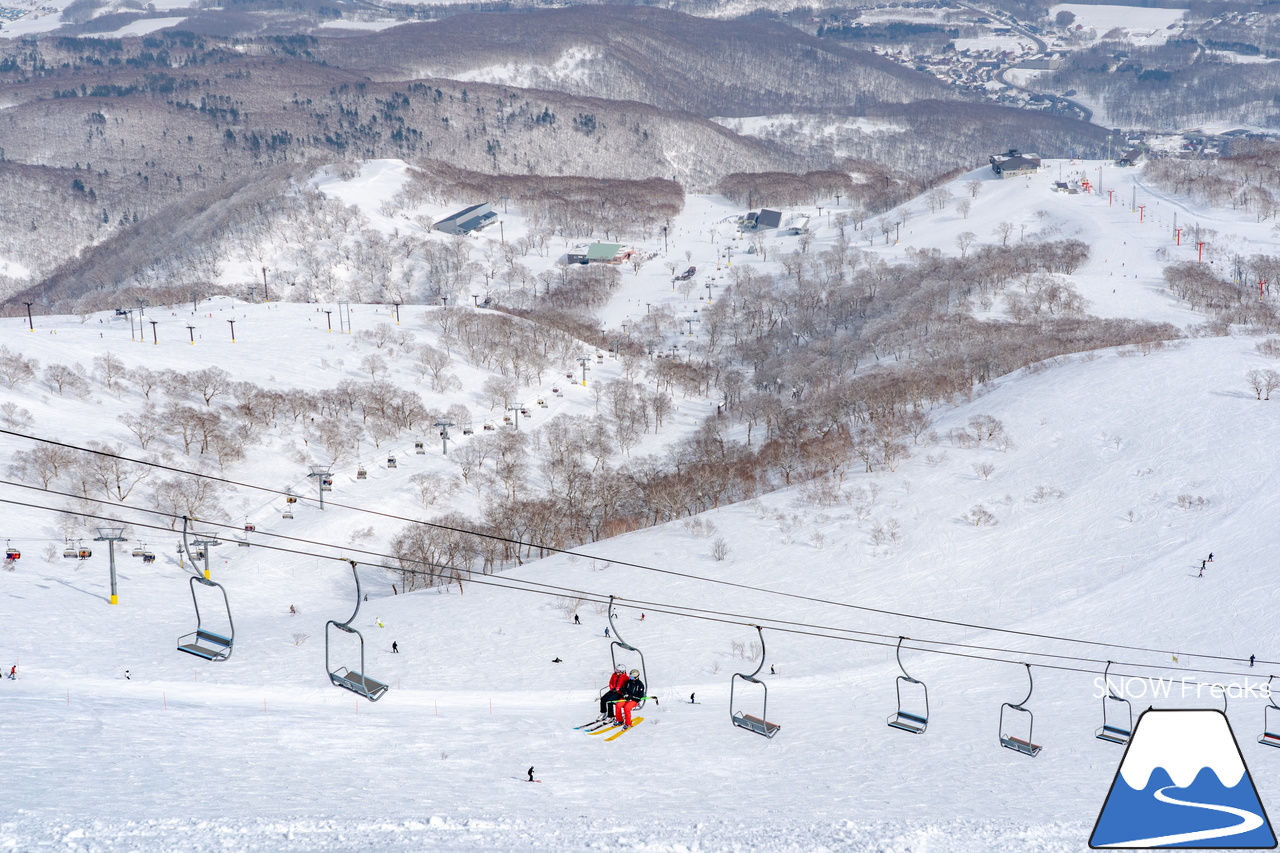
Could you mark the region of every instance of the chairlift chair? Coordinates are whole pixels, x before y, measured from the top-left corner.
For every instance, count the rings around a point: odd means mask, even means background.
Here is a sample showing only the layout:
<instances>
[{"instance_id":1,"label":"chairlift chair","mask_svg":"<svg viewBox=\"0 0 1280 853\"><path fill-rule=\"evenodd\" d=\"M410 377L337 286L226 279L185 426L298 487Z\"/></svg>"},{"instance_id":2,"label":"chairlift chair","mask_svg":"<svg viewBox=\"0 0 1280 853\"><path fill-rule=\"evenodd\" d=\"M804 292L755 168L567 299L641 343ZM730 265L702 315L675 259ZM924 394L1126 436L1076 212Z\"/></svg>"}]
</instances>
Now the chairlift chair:
<instances>
[{"instance_id":1,"label":"chairlift chair","mask_svg":"<svg viewBox=\"0 0 1280 853\"><path fill-rule=\"evenodd\" d=\"M1280 706L1277 702L1276 692L1271 691L1271 682L1275 675L1268 678L1269 703L1264 709L1264 733L1258 737L1259 744L1275 747L1280 747Z\"/></svg>"},{"instance_id":2,"label":"chairlift chair","mask_svg":"<svg viewBox=\"0 0 1280 853\"><path fill-rule=\"evenodd\" d=\"M20 559L21 555L19 550L11 546L7 539L6 544L6 554L5 559L8 561L16 561Z\"/></svg>"},{"instance_id":3,"label":"chairlift chair","mask_svg":"<svg viewBox=\"0 0 1280 853\"><path fill-rule=\"evenodd\" d=\"M256 525L250 522L246 522L243 529L247 532L256 532Z\"/></svg>"},{"instance_id":4,"label":"chairlift chair","mask_svg":"<svg viewBox=\"0 0 1280 853\"><path fill-rule=\"evenodd\" d=\"M145 544L140 543L132 549L131 556L139 558L143 557L145 553Z\"/></svg>"},{"instance_id":5,"label":"chairlift chair","mask_svg":"<svg viewBox=\"0 0 1280 853\"><path fill-rule=\"evenodd\" d=\"M156 555L152 552L147 550L143 552L142 557L144 564L154 563L156 559Z\"/></svg>"},{"instance_id":6,"label":"chairlift chair","mask_svg":"<svg viewBox=\"0 0 1280 853\"><path fill-rule=\"evenodd\" d=\"M640 665L641 679L647 693L651 692L651 686L648 679L646 666L643 654L639 649L629 644L620 636L614 621L614 610L613 603L615 597L611 595L607 615L610 628L610 632L614 639L610 646L612 670L616 672L621 666L625 670L634 669L618 663L618 650L634 653L639 659ZM643 708L647 697L641 697L637 709Z\"/></svg>"},{"instance_id":7,"label":"chairlift chair","mask_svg":"<svg viewBox=\"0 0 1280 853\"><path fill-rule=\"evenodd\" d=\"M294 515L290 507L286 507L282 514L282 519L293 519Z\"/></svg>"},{"instance_id":8,"label":"chairlift chair","mask_svg":"<svg viewBox=\"0 0 1280 853\"><path fill-rule=\"evenodd\" d=\"M84 546L80 546L77 551L77 557L81 560L86 560L92 557L92 552L90 548Z\"/></svg>"},{"instance_id":9,"label":"chairlift chair","mask_svg":"<svg viewBox=\"0 0 1280 853\"><path fill-rule=\"evenodd\" d=\"M333 479L331 475L325 475L320 478L320 491L332 491Z\"/></svg>"},{"instance_id":10,"label":"chairlift chair","mask_svg":"<svg viewBox=\"0 0 1280 853\"><path fill-rule=\"evenodd\" d=\"M414 446L415 454L420 455L425 455L425 450L424 445L422 441L415 441Z\"/></svg>"},{"instance_id":11,"label":"chairlift chair","mask_svg":"<svg viewBox=\"0 0 1280 853\"><path fill-rule=\"evenodd\" d=\"M1033 732L1034 714L1024 706L1030 698L1034 688L1030 664L1025 664L1029 681L1029 690L1027 696L1019 703L1003 703L1001 707L999 726L999 739L1000 745L1030 757L1035 757L1041 751L1042 747L1033 743L1032 738ZM1025 737L1021 737L1021 725L1025 720ZM1011 712L1006 720L1006 711Z\"/></svg>"},{"instance_id":12,"label":"chairlift chair","mask_svg":"<svg viewBox=\"0 0 1280 853\"><path fill-rule=\"evenodd\" d=\"M357 471L356 476L357 480L363 480L367 479L367 470L362 466L360 466Z\"/></svg>"},{"instance_id":13,"label":"chairlift chair","mask_svg":"<svg viewBox=\"0 0 1280 853\"><path fill-rule=\"evenodd\" d=\"M351 616L344 622L330 620L326 622L325 635L325 659L326 671L334 685L351 691L375 702L387 692L389 686L364 675L365 662L363 636L352 625L358 614L362 598L357 563L353 560L349 560L356 583L356 607ZM355 636L359 643L360 670L352 670L344 666L335 668L331 665L330 648L330 627Z\"/></svg>"},{"instance_id":14,"label":"chairlift chair","mask_svg":"<svg viewBox=\"0 0 1280 853\"><path fill-rule=\"evenodd\" d=\"M387 457L387 466L389 469L393 469L397 468L397 461L396 457L392 455Z\"/></svg>"},{"instance_id":15,"label":"chairlift chair","mask_svg":"<svg viewBox=\"0 0 1280 853\"><path fill-rule=\"evenodd\" d=\"M757 677L764 665L766 653L761 626L751 626L757 628L761 645L761 656L757 667L751 674L735 673L731 678L731 697L730 702L731 722L735 725L771 739L781 727L778 725L767 721L767 686L763 680ZM762 689L762 697L761 712L759 716L751 715L738 708L736 701L736 683L738 679L760 685Z\"/></svg>"},{"instance_id":16,"label":"chairlift chair","mask_svg":"<svg viewBox=\"0 0 1280 853\"><path fill-rule=\"evenodd\" d=\"M1104 675L1104 682L1108 693L1103 698L1103 725L1095 733L1095 738L1124 746L1131 740L1133 728L1131 703L1113 692L1108 676L1112 662L1108 660Z\"/></svg>"},{"instance_id":17,"label":"chairlift chair","mask_svg":"<svg viewBox=\"0 0 1280 853\"><path fill-rule=\"evenodd\" d=\"M214 662L226 660L231 656L234 637L234 630L228 601L225 589L219 584L211 580L193 575L188 579L197 620L196 630L179 638L177 642L177 650ZM207 630L203 626L196 590L196 583L217 589L221 592L227 615L228 633L222 634Z\"/></svg>"},{"instance_id":18,"label":"chairlift chair","mask_svg":"<svg viewBox=\"0 0 1280 853\"><path fill-rule=\"evenodd\" d=\"M286 504L293 504L297 502L297 497L290 494L286 496Z\"/></svg>"},{"instance_id":19,"label":"chairlift chair","mask_svg":"<svg viewBox=\"0 0 1280 853\"><path fill-rule=\"evenodd\" d=\"M898 664L903 674L896 679L897 712L886 719L888 726L915 734L924 733L927 729L929 713L927 686L921 681L910 676L903 665L901 659L902 642L907 638L900 636L896 654ZM904 709L904 685L912 685L907 688L909 699L912 693L918 698L910 704L910 710Z\"/></svg>"}]
</instances>

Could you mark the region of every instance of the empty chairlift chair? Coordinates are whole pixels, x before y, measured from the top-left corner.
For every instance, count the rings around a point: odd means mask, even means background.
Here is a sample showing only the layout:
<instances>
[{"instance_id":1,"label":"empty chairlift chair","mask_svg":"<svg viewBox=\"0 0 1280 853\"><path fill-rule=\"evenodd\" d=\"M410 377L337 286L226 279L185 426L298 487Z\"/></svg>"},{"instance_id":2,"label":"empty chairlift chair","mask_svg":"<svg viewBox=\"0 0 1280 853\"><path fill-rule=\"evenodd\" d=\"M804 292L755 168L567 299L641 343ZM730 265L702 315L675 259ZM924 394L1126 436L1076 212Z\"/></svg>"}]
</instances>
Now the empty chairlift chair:
<instances>
[{"instance_id":1,"label":"empty chairlift chair","mask_svg":"<svg viewBox=\"0 0 1280 853\"><path fill-rule=\"evenodd\" d=\"M190 576L189 581L197 622L196 630L179 638L177 650L214 662L226 660L231 656L234 637L234 628L225 589L219 583L197 576ZM201 615L196 590L197 583L221 592L223 604L227 614L227 623L228 629L226 633L219 633L205 629Z\"/></svg>"},{"instance_id":2,"label":"empty chairlift chair","mask_svg":"<svg viewBox=\"0 0 1280 853\"><path fill-rule=\"evenodd\" d=\"M1277 704L1277 697L1275 692L1271 692L1268 706L1264 707L1264 732L1257 740L1261 744L1273 747L1280 747L1280 704ZM1268 680L1268 689L1271 690L1271 682L1274 676L1270 676Z\"/></svg>"},{"instance_id":3,"label":"empty chairlift chair","mask_svg":"<svg viewBox=\"0 0 1280 853\"><path fill-rule=\"evenodd\" d=\"M1103 724L1095 733L1095 738L1124 746L1131 740L1133 728L1131 703L1115 693L1109 680L1109 669L1112 662L1108 660L1104 675L1104 682L1108 693L1103 698Z\"/></svg>"},{"instance_id":4,"label":"empty chairlift chair","mask_svg":"<svg viewBox=\"0 0 1280 853\"><path fill-rule=\"evenodd\" d=\"M731 722L735 725L771 739L781 727L778 725L767 721L767 685L757 677L764 665L766 656L762 630L759 626L751 626L757 628L761 645L760 661L756 669L751 674L735 673L731 678L731 699L730 704ZM740 708L736 694L736 684L739 679L743 681L759 685L762 692L762 697L759 716L749 714Z\"/></svg>"},{"instance_id":5,"label":"empty chairlift chair","mask_svg":"<svg viewBox=\"0 0 1280 853\"><path fill-rule=\"evenodd\" d=\"M365 665L363 636L352 625L359 612L361 600L361 590L356 561L349 561L356 584L356 607L351 616L344 622L330 620L326 623L325 634L325 660L326 670L331 681L334 685L351 691L372 701L377 701L389 689L387 685L368 677L364 673ZM344 666L335 668L331 663L330 634L330 627L355 636L359 645L359 670L353 670Z\"/></svg>"},{"instance_id":6,"label":"empty chairlift chair","mask_svg":"<svg viewBox=\"0 0 1280 853\"><path fill-rule=\"evenodd\" d=\"M64 559L78 559L78 549L69 543L64 548L62 555Z\"/></svg>"},{"instance_id":7,"label":"empty chairlift chair","mask_svg":"<svg viewBox=\"0 0 1280 853\"><path fill-rule=\"evenodd\" d=\"M1029 757L1036 757L1043 747L1032 743L1034 716L1030 710L1025 707L1031 696L1034 688L1030 664L1025 665L1029 681L1029 688L1027 696L1019 704L1005 703L1001 706L999 729L999 742L1001 746L1013 750Z\"/></svg>"},{"instance_id":8,"label":"empty chairlift chair","mask_svg":"<svg viewBox=\"0 0 1280 853\"><path fill-rule=\"evenodd\" d=\"M897 707L896 713L887 718L887 724L891 727L916 734L924 733L928 724L929 711L927 687L924 683L910 676L901 662L901 648L905 637L900 637L897 649L897 662L903 674L896 679Z\"/></svg>"},{"instance_id":9,"label":"empty chairlift chair","mask_svg":"<svg viewBox=\"0 0 1280 853\"><path fill-rule=\"evenodd\" d=\"M138 558L144 557L145 551L145 543L140 543L132 549L131 556Z\"/></svg>"}]
</instances>

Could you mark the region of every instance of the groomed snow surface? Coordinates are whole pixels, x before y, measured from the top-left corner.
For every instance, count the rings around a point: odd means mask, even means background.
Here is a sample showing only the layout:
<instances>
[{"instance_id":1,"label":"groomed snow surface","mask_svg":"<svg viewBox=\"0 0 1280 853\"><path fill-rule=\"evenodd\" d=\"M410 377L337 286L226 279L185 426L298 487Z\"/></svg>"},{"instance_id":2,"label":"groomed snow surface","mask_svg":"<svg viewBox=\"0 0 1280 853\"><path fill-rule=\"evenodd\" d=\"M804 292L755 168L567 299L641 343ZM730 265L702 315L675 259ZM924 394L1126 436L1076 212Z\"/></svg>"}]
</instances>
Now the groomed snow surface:
<instances>
[{"instance_id":1,"label":"groomed snow surface","mask_svg":"<svg viewBox=\"0 0 1280 853\"><path fill-rule=\"evenodd\" d=\"M510 569L501 577L649 603L618 608L618 628L645 656L653 696L637 729L610 743L571 729L591 719L610 664L604 607L582 603L575 626L568 598L480 584L394 596L386 573L362 569L367 598L354 624L365 635L366 672L392 688L377 704L330 686L325 673L325 620L348 618L356 600L349 566L353 531L373 525L376 537L357 546L379 551L399 525L363 511L420 516L406 483L415 471L450 470L434 442L425 457L400 451L397 470L375 461L365 482L340 465L328 510L299 502L294 521L280 518L282 503L241 489L227 508L256 523L255 542L323 554L325 558L224 545L214 551L213 578L226 586L236 625L232 659L212 665L174 649L196 623L174 533L144 536L159 558L148 566L118 550L120 604L110 606L105 542L83 563L41 554L62 544L53 514L5 503L3 531L24 553L13 572L0 572L0 665L19 664L19 679L0 681L0 759L4 773L0 849L114 851L554 850L737 851L1083 851L1123 751L1092 736L1103 720L1097 675L1111 658L1135 707L1221 707L1221 701L1180 678L1236 685L1228 713L1264 805L1276 803L1279 751L1256 744L1266 702L1237 688L1266 682L1274 649L1277 401L1256 401L1243 374L1276 366L1243 337L1197 338L1150 352L1108 350L1000 379L963 406L933 410L939 442L922 444L893 472L847 474L836 501L816 501L800 487L707 514L715 535L681 520ZM108 349L132 366L220 367L264 385L326 387L358 372L350 338L327 334L312 305L262 306L218 301L197 316L178 306L158 346L128 341L128 329L105 317L0 321L0 340L46 364L83 362ZM1045 173L1030 182L988 182L966 221L952 211L910 218L902 244L947 246L961 230L985 231L1007 216L1094 242L1094 255L1074 281L1102 314L1200 323L1159 288L1158 251L1174 252L1168 230L1094 197L1050 194ZM141 405L133 391L78 402L33 383L0 396L32 410L35 433L78 443L128 436L115 418ZM771 741L729 724L730 675L757 667L736 652L757 638L749 623L765 624L768 719L783 726ZM908 636L902 662L929 687L930 727L919 737L892 729L896 637ZM1025 661L1033 663L1036 759L998 746L999 707L1027 694ZM233 479L274 488L301 483L306 470L273 444L232 472ZM1150 652L1064 642L853 610L842 603L1026 632L1156 649ZM1012 445L965 447L946 438L978 414L1000 419ZM923 640L987 646L989 661L927 653ZM564 413L591 411L591 389L565 383ZM613 325L645 294L624 288L607 312ZM668 604L730 613L713 622L673 614ZM334 635L334 662L355 667L351 637ZM42 494L3 485L2 500L54 504ZM1248 240L1251 224L1219 217L1212 226ZM876 646L831 637L838 629L871 632ZM1155 701L1142 677L1161 679L1171 695ZM0 458L31 444L3 435ZM202 324L196 346L185 343L185 323ZM730 544L724 561L712 558L714 537ZM238 343L231 344L224 319L236 312ZM424 308L405 320L425 336ZM354 305L359 330L375 308ZM980 504L996 523L971 523ZM533 429L558 412L536 409ZM629 288L653 286L628 272ZM691 242L701 225L680 223Z\"/></svg>"}]
</instances>

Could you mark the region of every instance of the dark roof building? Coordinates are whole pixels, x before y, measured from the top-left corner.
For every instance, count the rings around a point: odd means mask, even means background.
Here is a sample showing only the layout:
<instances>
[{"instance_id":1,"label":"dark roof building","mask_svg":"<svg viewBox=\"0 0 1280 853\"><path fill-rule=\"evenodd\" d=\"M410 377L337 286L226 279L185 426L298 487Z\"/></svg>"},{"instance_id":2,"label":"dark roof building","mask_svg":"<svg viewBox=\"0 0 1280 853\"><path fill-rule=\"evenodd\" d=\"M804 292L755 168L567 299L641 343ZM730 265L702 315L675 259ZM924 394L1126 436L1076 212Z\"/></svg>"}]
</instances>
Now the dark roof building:
<instances>
[{"instance_id":1,"label":"dark roof building","mask_svg":"<svg viewBox=\"0 0 1280 853\"><path fill-rule=\"evenodd\" d=\"M1041 165L1041 159L1036 155L1031 154L1027 155L1020 154L1016 149L1011 149L1004 154L991 156L989 160L993 172L1000 178L1013 177L1037 173Z\"/></svg>"},{"instance_id":2,"label":"dark roof building","mask_svg":"<svg viewBox=\"0 0 1280 853\"><path fill-rule=\"evenodd\" d=\"M1141 162L1144 157L1144 152L1139 148L1133 148L1121 157L1116 160L1115 165L1124 167L1135 165Z\"/></svg>"},{"instance_id":3,"label":"dark roof building","mask_svg":"<svg viewBox=\"0 0 1280 853\"><path fill-rule=\"evenodd\" d=\"M739 222L739 230L744 232L779 228L782 212L769 209L762 209L758 212L752 211L742 218Z\"/></svg>"},{"instance_id":4,"label":"dark roof building","mask_svg":"<svg viewBox=\"0 0 1280 853\"><path fill-rule=\"evenodd\" d=\"M487 202L468 207L450 216L435 223L434 229L449 234L466 234L484 227L496 220L497 216L492 209L492 204Z\"/></svg>"}]
</instances>

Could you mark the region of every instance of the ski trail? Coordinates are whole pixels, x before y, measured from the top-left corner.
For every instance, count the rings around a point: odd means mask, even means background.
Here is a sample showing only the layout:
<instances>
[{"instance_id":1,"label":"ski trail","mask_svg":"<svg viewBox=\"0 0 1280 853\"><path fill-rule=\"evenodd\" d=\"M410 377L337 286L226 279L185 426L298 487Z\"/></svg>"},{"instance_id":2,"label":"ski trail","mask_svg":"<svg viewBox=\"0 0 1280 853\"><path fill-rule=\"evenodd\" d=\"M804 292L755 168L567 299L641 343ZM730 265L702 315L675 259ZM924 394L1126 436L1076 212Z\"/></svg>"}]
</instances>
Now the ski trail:
<instances>
[{"instance_id":1,"label":"ski trail","mask_svg":"<svg viewBox=\"0 0 1280 853\"><path fill-rule=\"evenodd\" d=\"M1252 812L1237 808L1227 806L1197 803L1178 800L1168 796L1163 792L1177 786L1169 786L1153 792L1155 797L1160 802L1228 813L1242 818L1242 822L1234 826L1216 829L1210 829L1169 835L1106 845L1107 847L1124 848L1139 848L1165 846L1194 841L1225 837L1247 832L1257 828L1263 824L1262 817Z\"/></svg>"}]
</instances>

